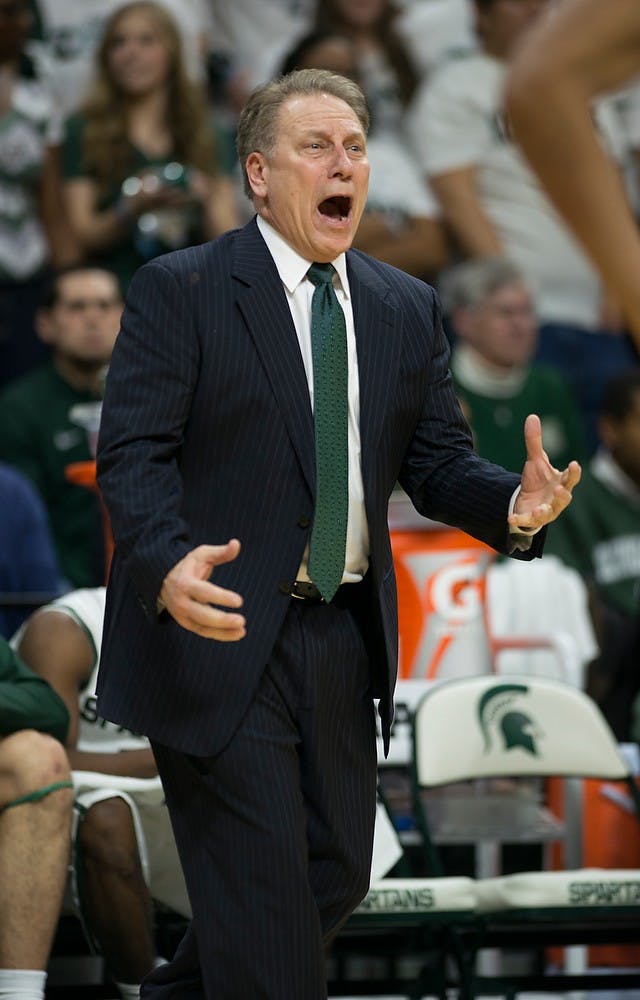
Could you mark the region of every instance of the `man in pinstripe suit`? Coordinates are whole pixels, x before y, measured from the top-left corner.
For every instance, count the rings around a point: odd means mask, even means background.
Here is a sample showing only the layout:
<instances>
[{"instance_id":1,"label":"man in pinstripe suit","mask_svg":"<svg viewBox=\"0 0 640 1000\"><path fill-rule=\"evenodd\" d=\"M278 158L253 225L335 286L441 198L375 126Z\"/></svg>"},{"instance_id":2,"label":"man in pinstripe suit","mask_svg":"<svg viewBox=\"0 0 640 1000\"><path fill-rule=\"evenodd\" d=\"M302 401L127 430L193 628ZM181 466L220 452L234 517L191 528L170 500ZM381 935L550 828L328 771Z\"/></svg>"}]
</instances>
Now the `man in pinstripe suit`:
<instances>
[{"instance_id":1,"label":"man in pinstripe suit","mask_svg":"<svg viewBox=\"0 0 640 1000\"><path fill-rule=\"evenodd\" d=\"M448 352L432 288L349 248L365 203L368 175L365 140L368 117L363 95L352 82L323 71L305 70L259 89L250 99L239 122L238 149L258 219L219 240L158 259L139 271L131 287L108 379L99 450L99 479L112 520L116 547L109 587L99 686L99 713L151 737L170 808L195 918L173 961L147 978L141 995L156 998L315 1000L327 996L322 951L368 888L376 775L373 698L379 697L383 734L388 741L397 652L396 592L386 515L388 496L398 479L423 514L468 530L503 552L539 555L542 539L524 537L554 518L568 502L580 468L554 471L543 453L538 419L530 416L525 433L528 456L521 479L476 457L447 371ZM307 569L316 490L309 317L313 286L306 275L311 262L334 264L333 286L344 315L348 360L348 523L342 583L332 601L321 599Z\"/></svg>"}]
</instances>

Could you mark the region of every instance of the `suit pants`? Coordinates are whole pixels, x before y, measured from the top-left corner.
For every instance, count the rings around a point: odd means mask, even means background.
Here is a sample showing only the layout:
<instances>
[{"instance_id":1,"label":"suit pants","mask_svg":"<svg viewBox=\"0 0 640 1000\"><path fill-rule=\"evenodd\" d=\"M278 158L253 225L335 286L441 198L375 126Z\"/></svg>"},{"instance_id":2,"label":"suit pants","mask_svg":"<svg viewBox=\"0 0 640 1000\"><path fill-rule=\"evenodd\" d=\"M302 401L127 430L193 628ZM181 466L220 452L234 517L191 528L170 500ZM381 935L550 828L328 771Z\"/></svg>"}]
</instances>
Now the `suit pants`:
<instances>
[{"instance_id":1,"label":"suit pants","mask_svg":"<svg viewBox=\"0 0 640 1000\"><path fill-rule=\"evenodd\" d=\"M193 911L193 920L172 962L152 972L144 982L140 997L156 1000L259 1000L323 1000L326 996L325 948L368 889L375 812L376 762L375 725L369 661L357 618L349 607L304 604L293 600L255 697L228 747L212 758L193 757L154 743L153 747L171 815Z\"/></svg>"}]
</instances>

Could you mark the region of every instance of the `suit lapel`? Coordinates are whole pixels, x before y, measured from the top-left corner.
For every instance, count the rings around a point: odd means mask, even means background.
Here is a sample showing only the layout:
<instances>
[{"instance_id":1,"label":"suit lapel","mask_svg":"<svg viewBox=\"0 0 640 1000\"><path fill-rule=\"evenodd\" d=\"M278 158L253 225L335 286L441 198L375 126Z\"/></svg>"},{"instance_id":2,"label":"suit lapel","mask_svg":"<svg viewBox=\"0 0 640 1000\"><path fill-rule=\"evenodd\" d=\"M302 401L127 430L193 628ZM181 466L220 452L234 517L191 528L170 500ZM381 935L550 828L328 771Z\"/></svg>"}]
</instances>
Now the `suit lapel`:
<instances>
[{"instance_id":1,"label":"suit lapel","mask_svg":"<svg viewBox=\"0 0 640 1000\"><path fill-rule=\"evenodd\" d=\"M253 219L238 235L231 272L236 281L236 301L248 328L282 414L291 440L310 490L315 493L315 466L313 420L305 371L292 318L275 264ZM360 429L363 479L367 482L396 376L400 356L401 334L397 310L388 303L389 287L361 255L349 252L347 260L355 326L360 386Z\"/></svg>"},{"instance_id":2,"label":"suit lapel","mask_svg":"<svg viewBox=\"0 0 640 1000\"><path fill-rule=\"evenodd\" d=\"M395 384L400 355L401 333L398 312L388 301L389 287L360 254L348 253L348 270L355 325L360 389L360 430L363 480L365 484L370 481L369 474L388 407L392 388Z\"/></svg>"},{"instance_id":3,"label":"suit lapel","mask_svg":"<svg viewBox=\"0 0 640 1000\"><path fill-rule=\"evenodd\" d=\"M279 406L291 440L311 492L315 492L315 467L313 422L307 381L296 332L280 278L272 258L254 220L239 233L231 273L236 280L236 301L254 342L258 354Z\"/></svg>"}]
</instances>

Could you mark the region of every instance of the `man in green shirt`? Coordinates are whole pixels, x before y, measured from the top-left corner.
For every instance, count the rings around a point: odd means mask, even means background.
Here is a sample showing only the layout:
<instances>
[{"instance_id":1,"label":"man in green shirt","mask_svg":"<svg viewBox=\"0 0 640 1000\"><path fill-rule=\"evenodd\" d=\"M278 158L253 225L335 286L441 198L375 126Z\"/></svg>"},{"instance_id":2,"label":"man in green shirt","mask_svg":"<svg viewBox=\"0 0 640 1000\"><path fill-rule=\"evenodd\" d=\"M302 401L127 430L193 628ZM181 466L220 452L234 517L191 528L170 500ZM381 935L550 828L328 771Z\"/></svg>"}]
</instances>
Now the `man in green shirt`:
<instances>
[{"instance_id":1,"label":"man in green shirt","mask_svg":"<svg viewBox=\"0 0 640 1000\"><path fill-rule=\"evenodd\" d=\"M104 374L118 330L122 303L117 280L111 272L98 268L83 266L61 272L51 283L37 316L39 336L53 348L51 360L29 373L9 383L0 394L0 458L26 474L34 482L47 510L61 573L70 587L94 586L104 582L101 513L97 496L89 490L68 480L66 470L71 463L86 461L93 457L90 437L82 423L83 408L100 402Z\"/></svg>"},{"instance_id":2,"label":"man in green shirt","mask_svg":"<svg viewBox=\"0 0 640 1000\"><path fill-rule=\"evenodd\" d=\"M548 533L546 554L555 554L579 571L596 588L601 600L624 616L633 617L640 611L640 368L635 368L609 382L602 405L599 426L602 445L584 470L579 498L562 524L555 525Z\"/></svg>"},{"instance_id":3,"label":"man in green shirt","mask_svg":"<svg viewBox=\"0 0 640 1000\"><path fill-rule=\"evenodd\" d=\"M64 703L47 683L27 669L4 639L0 639L0 914L0 998L10 997L14 1000L39 1000L44 997L47 964L66 880L70 841L72 798L69 766L62 743L66 735L69 716Z\"/></svg>"},{"instance_id":4,"label":"man in green shirt","mask_svg":"<svg viewBox=\"0 0 640 1000\"><path fill-rule=\"evenodd\" d=\"M585 456L585 442L581 418L569 387L561 375L554 370L532 362L537 340L537 330L531 294L519 270L507 260L500 258L483 258L469 261L451 269L443 280L441 290L442 298L456 338L452 354L451 367L456 389L474 433L478 453L512 471L520 469L524 457L520 429L529 413L538 413L541 419L546 450L553 465L563 469L573 455L581 462Z\"/></svg>"},{"instance_id":5,"label":"man in green shirt","mask_svg":"<svg viewBox=\"0 0 640 1000\"><path fill-rule=\"evenodd\" d=\"M602 402L599 429L602 445L584 471L579 494L562 524L554 525L548 533L545 553L555 555L580 572L590 587L601 653L591 670L591 690L620 740L630 736L630 706L640 687L639 655L640 651L640 436L640 368L634 368L612 380L608 385Z\"/></svg>"}]
</instances>

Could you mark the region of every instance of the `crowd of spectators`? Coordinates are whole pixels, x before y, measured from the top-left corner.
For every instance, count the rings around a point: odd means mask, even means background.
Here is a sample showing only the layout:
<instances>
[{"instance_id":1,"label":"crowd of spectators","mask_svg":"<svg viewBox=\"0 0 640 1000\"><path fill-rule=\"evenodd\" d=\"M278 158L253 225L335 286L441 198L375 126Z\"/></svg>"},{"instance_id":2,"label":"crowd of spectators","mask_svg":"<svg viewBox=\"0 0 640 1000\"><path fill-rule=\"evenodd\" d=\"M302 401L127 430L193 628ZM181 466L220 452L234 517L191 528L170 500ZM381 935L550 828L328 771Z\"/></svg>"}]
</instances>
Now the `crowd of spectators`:
<instances>
[{"instance_id":1,"label":"crowd of spectators","mask_svg":"<svg viewBox=\"0 0 640 1000\"><path fill-rule=\"evenodd\" d=\"M524 459L520 428L527 412L540 413L548 455L559 468L575 457L586 465L585 480L569 513L549 531L548 549L581 572L591 592L603 653L594 668L593 689L622 739L635 732L630 706L640 687L637 670L640 587L640 362L616 303L553 208L517 147L502 109L502 87L511 55L522 37L552 4L547 0L184 0L0 0L0 634L9 639L33 607L78 588L98 588L104 581L103 517L97 493L69 479L69 465L92 461L102 388L128 283L137 267L162 252L215 237L249 219L233 143L236 116L252 87L275 75L306 67L327 68L355 78L365 91L372 115L370 195L355 246L434 284L441 294L456 386L481 454L518 472ZM603 146L617 164L631 205L640 207L640 89L632 87L593 106ZM139 980L155 955L145 944L142 961L113 970L120 980ZM86 676L56 677L34 660L34 667L59 691L87 682ZM44 802L58 828L67 807L61 795ZM67 746L74 750L78 708L74 693ZM47 743L42 774L53 756ZM10 733L1 729L0 753Z\"/></svg>"}]
</instances>

